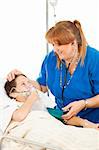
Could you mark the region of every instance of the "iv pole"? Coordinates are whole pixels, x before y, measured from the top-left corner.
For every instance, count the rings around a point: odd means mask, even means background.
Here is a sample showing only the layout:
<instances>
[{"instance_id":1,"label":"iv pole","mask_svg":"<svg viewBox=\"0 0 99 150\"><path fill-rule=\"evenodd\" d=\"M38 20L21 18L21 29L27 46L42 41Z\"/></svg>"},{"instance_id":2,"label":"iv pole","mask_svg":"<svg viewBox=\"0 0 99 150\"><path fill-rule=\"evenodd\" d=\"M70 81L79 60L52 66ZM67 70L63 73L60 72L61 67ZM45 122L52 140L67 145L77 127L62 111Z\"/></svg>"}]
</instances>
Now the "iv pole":
<instances>
[{"instance_id":1,"label":"iv pole","mask_svg":"<svg viewBox=\"0 0 99 150\"><path fill-rule=\"evenodd\" d=\"M59 0L46 0L46 33L48 31L49 21L49 2L50 4L53 8L54 14L53 15L55 23L56 21L56 15L55 8L57 4L57 1ZM49 47L47 42L46 45L46 49L47 55L49 51Z\"/></svg>"}]
</instances>

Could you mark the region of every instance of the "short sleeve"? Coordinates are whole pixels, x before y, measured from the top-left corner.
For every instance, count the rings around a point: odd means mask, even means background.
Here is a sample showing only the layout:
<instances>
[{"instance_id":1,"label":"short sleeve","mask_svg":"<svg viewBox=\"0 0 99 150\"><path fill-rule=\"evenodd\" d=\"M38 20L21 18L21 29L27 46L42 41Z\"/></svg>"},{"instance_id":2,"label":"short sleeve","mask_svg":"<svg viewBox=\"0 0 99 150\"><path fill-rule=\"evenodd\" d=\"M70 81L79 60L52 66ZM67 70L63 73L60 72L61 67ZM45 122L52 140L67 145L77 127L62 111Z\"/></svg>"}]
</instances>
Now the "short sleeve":
<instances>
[{"instance_id":1,"label":"short sleeve","mask_svg":"<svg viewBox=\"0 0 99 150\"><path fill-rule=\"evenodd\" d=\"M97 50L94 56L94 60L92 61L91 59L92 63L92 64L90 68L90 80L92 88L92 91L94 94L95 95L99 94L99 53Z\"/></svg>"},{"instance_id":2,"label":"short sleeve","mask_svg":"<svg viewBox=\"0 0 99 150\"><path fill-rule=\"evenodd\" d=\"M39 77L37 78L37 82L41 85L46 86L46 72L47 58L49 56L46 56L42 64L40 74L39 72Z\"/></svg>"}]
</instances>

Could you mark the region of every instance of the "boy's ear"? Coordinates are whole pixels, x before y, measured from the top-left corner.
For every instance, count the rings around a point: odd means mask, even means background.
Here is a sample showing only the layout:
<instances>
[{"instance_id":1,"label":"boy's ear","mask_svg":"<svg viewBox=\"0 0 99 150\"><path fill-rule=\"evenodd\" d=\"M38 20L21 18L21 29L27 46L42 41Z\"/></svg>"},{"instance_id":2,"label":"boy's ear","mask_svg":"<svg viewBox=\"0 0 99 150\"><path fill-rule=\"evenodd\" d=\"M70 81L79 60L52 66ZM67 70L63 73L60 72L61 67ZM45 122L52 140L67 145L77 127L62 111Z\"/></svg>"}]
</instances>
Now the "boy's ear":
<instances>
[{"instance_id":1,"label":"boy's ear","mask_svg":"<svg viewBox=\"0 0 99 150\"><path fill-rule=\"evenodd\" d=\"M18 95L18 93L12 92L11 94L10 92L10 96L14 98L16 98Z\"/></svg>"},{"instance_id":2,"label":"boy's ear","mask_svg":"<svg viewBox=\"0 0 99 150\"><path fill-rule=\"evenodd\" d=\"M11 95L10 96L15 99L17 100L15 101L24 102L26 100L26 96L25 98L24 96L19 94L20 93L13 92L9 94Z\"/></svg>"}]
</instances>

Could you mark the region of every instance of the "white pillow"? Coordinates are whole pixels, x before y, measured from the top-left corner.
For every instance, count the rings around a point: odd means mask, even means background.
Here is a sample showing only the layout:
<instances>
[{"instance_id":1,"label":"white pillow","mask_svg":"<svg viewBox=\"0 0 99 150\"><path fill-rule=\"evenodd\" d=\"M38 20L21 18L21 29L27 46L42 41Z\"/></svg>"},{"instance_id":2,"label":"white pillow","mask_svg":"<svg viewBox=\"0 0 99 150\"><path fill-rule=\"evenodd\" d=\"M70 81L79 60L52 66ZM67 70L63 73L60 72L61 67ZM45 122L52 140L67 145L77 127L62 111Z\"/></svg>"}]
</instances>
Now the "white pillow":
<instances>
[{"instance_id":1,"label":"white pillow","mask_svg":"<svg viewBox=\"0 0 99 150\"><path fill-rule=\"evenodd\" d=\"M17 105L15 100L14 99L10 99L7 95L4 88L4 85L6 81L6 79L1 79L0 77L0 131L4 132L8 125L11 120L13 112L17 109Z\"/></svg>"},{"instance_id":2,"label":"white pillow","mask_svg":"<svg viewBox=\"0 0 99 150\"><path fill-rule=\"evenodd\" d=\"M6 80L7 79L1 78L0 79L0 107L8 104L10 102L8 101L12 101L11 100L7 95L5 91L4 87Z\"/></svg>"}]
</instances>

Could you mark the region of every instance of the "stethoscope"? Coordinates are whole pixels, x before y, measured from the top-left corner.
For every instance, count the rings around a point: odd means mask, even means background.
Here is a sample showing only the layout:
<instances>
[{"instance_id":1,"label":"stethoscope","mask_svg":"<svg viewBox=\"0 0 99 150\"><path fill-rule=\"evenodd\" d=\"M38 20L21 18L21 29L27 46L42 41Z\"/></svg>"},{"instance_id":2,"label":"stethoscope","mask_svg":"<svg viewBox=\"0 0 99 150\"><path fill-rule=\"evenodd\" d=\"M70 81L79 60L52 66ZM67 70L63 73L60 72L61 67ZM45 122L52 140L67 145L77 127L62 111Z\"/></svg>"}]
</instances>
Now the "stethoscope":
<instances>
[{"instance_id":1,"label":"stethoscope","mask_svg":"<svg viewBox=\"0 0 99 150\"><path fill-rule=\"evenodd\" d=\"M62 89L62 100L64 103L64 91L68 84L67 79L68 70L69 70L71 62L69 63L67 69L66 67L66 63L65 66L65 71L64 80L64 84L62 86L62 66L64 65L64 61L62 59L61 64L61 68L60 81L60 86Z\"/></svg>"},{"instance_id":2,"label":"stethoscope","mask_svg":"<svg viewBox=\"0 0 99 150\"><path fill-rule=\"evenodd\" d=\"M62 89L62 99L64 105L64 90L69 84L72 78L72 74L71 77L67 82L67 75L71 64L74 58L74 56L69 63L67 68L66 66L66 62L63 60L61 60L61 64L60 68L61 68L60 81L60 86ZM62 66L65 65L65 71L64 80L64 84L62 86L62 73L63 69ZM76 50L75 48L74 55L75 57L76 51Z\"/></svg>"}]
</instances>

